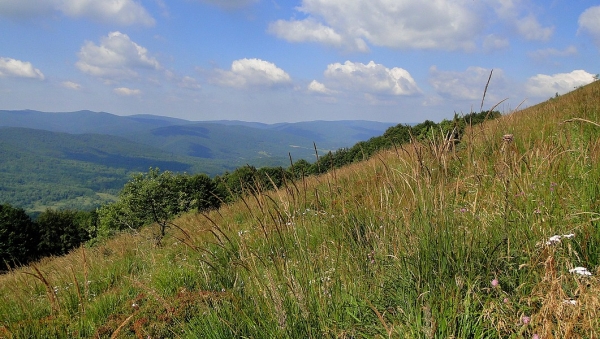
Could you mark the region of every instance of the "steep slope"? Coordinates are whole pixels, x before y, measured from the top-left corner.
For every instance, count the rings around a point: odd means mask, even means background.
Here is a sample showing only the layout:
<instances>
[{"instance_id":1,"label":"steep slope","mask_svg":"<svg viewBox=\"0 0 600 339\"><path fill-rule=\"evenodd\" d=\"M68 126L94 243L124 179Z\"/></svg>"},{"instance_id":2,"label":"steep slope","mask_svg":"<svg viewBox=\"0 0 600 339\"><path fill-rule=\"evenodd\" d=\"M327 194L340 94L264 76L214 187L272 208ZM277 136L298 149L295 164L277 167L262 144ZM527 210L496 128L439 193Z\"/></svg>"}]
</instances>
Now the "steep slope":
<instances>
[{"instance_id":1,"label":"steep slope","mask_svg":"<svg viewBox=\"0 0 600 339\"><path fill-rule=\"evenodd\" d=\"M16 337L128 337L377 338L591 338L600 337L600 254L600 125L600 81L566 95L468 130L458 147L449 150L442 141L433 139L427 144L414 143L381 153L370 160L282 187L276 192L249 193L248 198L206 215L190 214L178 218L162 246L153 246L152 225L139 234L125 234L92 248L81 248L70 255L49 260L1 276L0 333Z\"/></svg>"}]
</instances>

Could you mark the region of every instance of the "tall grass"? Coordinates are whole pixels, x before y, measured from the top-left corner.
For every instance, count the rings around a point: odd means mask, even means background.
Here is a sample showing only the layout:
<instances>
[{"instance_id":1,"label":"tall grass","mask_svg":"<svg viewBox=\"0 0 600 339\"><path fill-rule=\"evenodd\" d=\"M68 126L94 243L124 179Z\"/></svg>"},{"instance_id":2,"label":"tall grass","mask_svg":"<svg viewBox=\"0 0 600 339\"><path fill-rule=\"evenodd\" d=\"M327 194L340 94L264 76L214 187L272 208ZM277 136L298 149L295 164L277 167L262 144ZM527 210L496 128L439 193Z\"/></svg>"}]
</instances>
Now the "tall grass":
<instances>
[{"instance_id":1,"label":"tall grass","mask_svg":"<svg viewBox=\"0 0 600 339\"><path fill-rule=\"evenodd\" d=\"M286 184L271 192L255 184L241 201L207 214L188 214L174 221L177 226L159 248L153 245L150 231L132 235L124 234L99 246L75 250L68 256L50 259L0 276L0 337L47 337L306 338L411 338L600 337L599 247L600 243L600 128L592 123L600 121L600 82L561 97L468 130L458 147L447 148L443 136L420 143L415 142L381 153L365 162ZM569 271L582 265L592 275L580 275ZM547 243L552 235L563 235L559 242Z\"/></svg>"}]
</instances>

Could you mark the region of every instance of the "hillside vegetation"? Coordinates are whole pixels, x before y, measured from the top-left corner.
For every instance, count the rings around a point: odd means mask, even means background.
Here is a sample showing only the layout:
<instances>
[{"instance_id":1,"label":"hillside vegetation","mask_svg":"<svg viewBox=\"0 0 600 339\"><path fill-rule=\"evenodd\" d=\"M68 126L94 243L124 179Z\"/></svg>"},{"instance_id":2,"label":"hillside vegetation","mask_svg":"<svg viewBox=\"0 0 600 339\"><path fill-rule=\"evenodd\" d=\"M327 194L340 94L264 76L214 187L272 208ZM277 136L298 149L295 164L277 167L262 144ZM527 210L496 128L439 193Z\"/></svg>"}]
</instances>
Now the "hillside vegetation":
<instances>
[{"instance_id":1,"label":"hillside vegetation","mask_svg":"<svg viewBox=\"0 0 600 339\"><path fill-rule=\"evenodd\" d=\"M295 159L314 159L314 142L318 145L320 152L350 146L357 142L380 134L393 124L364 121L316 121L300 123L282 123L273 125L235 121L197 122L150 115L118 116L112 114L86 111L59 113L49 113L33 111L0 111L0 203L7 203L26 209L29 214L41 213L48 208L91 210L115 199L118 192L134 173L145 172L151 167L181 173L219 175L248 164L256 167L289 165L289 154Z\"/></svg>"},{"instance_id":2,"label":"hillside vegetation","mask_svg":"<svg viewBox=\"0 0 600 339\"><path fill-rule=\"evenodd\" d=\"M93 247L82 247L63 257L51 258L0 276L0 336L19 338L77 337L128 338L600 338L600 125L600 82L596 82L568 94L465 130L461 143L451 148L444 137L432 132L425 139L380 152L367 160L293 182L285 181L277 190L264 191L259 183L248 188L242 199L211 212L185 214L172 222L159 247L155 240L156 226L125 233Z\"/></svg>"}]
</instances>

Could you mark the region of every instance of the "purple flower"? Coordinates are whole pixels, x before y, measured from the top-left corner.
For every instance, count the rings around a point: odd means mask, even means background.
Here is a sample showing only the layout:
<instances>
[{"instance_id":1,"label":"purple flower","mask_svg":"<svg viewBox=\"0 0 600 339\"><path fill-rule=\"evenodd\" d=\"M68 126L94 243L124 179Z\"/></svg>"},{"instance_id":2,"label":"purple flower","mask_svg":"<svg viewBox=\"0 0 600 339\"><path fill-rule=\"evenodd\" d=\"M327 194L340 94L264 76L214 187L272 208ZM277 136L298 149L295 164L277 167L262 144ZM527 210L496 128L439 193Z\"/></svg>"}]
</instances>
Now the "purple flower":
<instances>
[{"instance_id":1,"label":"purple flower","mask_svg":"<svg viewBox=\"0 0 600 339\"><path fill-rule=\"evenodd\" d=\"M528 316L522 316L521 320L523 324L527 325L530 321L530 317Z\"/></svg>"},{"instance_id":2,"label":"purple flower","mask_svg":"<svg viewBox=\"0 0 600 339\"><path fill-rule=\"evenodd\" d=\"M493 279L491 282L492 287L496 288L497 287L499 286L499 282L498 279Z\"/></svg>"},{"instance_id":3,"label":"purple flower","mask_svg":"<svg viewBox=\"0 0 600 339\"><path fill-rule=\"evenodd\" d=\"M503 300L503 301L506 305L509 301L509 298L505 297Z\"/></svg>"}]
</instances>

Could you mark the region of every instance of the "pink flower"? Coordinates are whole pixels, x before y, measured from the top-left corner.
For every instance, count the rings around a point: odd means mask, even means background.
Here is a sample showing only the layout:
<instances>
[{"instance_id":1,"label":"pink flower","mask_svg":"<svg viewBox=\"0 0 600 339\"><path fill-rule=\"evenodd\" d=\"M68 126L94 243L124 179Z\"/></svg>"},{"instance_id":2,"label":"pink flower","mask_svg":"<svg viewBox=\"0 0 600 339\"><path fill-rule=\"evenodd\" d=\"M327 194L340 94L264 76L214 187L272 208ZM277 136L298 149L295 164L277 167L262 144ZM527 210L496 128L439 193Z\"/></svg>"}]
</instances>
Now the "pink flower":
<instances>
[{"instance_id":1,"label":"pink flower","mask_svg":"<svg viewBox=\"0 0 600 339\"><path fill-rule=\"evenodd\" d=\"M523 324L527 325L530 321L530 317L528 316L522 316L521 320Z\"/></svg>"},{"instance_id":2,"label":"pink flower","mask_svg":"<svg viewBox=\"0 0 600 339\"><path fill-rule=\"evenodd\" d=\"M493 279L491 282L492 287L496 288L497 287L499 286L499 281L497 279Z\"/></svg>"},{"instance_id":3,"label":"pink flower","mask_svg":"<svg viewBox=\"0 0 600 339\"><path fill-rule=\"evenodd\" d=\"M509 298L505 297L503 300L503 301L506 305L509 301Z\"/></svg>"},{"instance_id":4,"label":"pink flower","mask_svg":"<svg viewBox=\"0 0 600 339\"><path fill-rule=\"evenodd\" d=\"M538 334L534 334L532 337L532 339L540 339L540 336Z\"/></svg>"}]
</instances>

